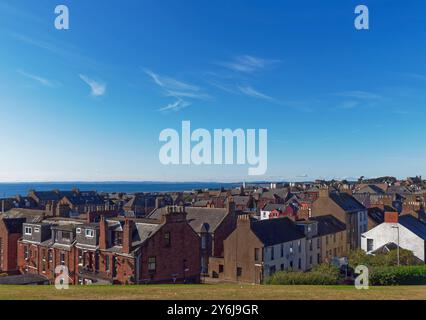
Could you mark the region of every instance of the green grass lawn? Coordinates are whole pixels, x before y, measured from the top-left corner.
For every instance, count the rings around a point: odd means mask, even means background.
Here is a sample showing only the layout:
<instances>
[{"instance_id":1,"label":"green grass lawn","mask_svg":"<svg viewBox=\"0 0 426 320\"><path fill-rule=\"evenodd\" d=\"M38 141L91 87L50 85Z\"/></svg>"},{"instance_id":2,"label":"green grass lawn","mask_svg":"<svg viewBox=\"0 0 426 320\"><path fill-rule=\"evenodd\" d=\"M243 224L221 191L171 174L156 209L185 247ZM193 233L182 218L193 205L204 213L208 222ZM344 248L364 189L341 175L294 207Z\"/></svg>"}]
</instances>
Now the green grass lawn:
<instances>
[{"instance_id":1,"label":"green grass lawn","mask_svg":"<svg viewBox=\"0 0 426 320\"><path fill-rule=\"evenodd\" d=\"M58 290L53 286L0 286L0 300L19 300L100 300L116 300L127 299L136 300L140 299L195 300L209 299L214 300L260 300L264 299L283 300L324 299L341 300L390 299L394 300L409 299L421 299L426 300L426 286L373 287L368 290L357 290L351 286L265 286L235 285L153 285L151 286L72 286L67 290Z\"/></svg>"}]
</instances>

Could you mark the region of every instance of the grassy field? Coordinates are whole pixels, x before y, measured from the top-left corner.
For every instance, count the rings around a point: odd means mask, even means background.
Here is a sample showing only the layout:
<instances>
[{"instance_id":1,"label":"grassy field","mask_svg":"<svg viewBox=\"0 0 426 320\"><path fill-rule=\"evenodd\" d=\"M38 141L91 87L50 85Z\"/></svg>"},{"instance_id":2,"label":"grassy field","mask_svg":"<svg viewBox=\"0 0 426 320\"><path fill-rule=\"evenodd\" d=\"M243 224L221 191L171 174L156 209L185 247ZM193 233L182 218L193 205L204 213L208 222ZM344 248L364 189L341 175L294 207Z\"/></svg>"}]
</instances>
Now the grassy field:
<instances>
[{"instance_id":1,"label":"grassy field","mask_svg":"<svg viewBox=\"0 0 426 320\"><path fill-rule=\"evenodd\" d=\"M302 300L306 299L335 300L358 300L373 299L377 300L390 299L394 300L417 299L426 300L426 286L378 287L372 287L368 290L357 290L351 286L278 286L202 285L191 286L179 285L161 285L157 286L77 286L71 287L67 290L56 290L54 286L0 286L0 300L98 300L119 300L123 299L138 300L142 299L191 300L200 300L204 299L219 300L260 300L264 299L283 300Z\"/></svg>"}]
</instances>

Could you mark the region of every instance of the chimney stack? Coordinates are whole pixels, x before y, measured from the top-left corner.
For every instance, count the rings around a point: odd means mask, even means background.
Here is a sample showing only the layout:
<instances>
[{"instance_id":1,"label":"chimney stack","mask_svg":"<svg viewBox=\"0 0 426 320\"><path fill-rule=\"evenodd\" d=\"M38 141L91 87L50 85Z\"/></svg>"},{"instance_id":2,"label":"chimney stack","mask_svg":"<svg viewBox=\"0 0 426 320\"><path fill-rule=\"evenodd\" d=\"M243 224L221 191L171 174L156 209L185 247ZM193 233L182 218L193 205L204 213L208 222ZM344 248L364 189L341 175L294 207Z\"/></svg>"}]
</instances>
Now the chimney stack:
<instances>
[{"instance_id":1,"label":"chimney stack","mask_svg":"<svg viewBox=\"0 0 426 320\"><path fill-rule=\"evenodd\" d=\"M322 198L328 198L329 196L329 188L327 187L321 187L319 191L319 197Z\"/></svg>"},{"instance_id":2,"label":"chimney stack","mask_svg":"<svg viewBox=\"0 0 426 320\"><path fill-rule=\"evenodd\" d=\"M104 216L102 215L100 218L100 229L99 242L99 246L101 250L104 250L108 248L108 226L107 221L106 221Z\"/></svg>"},{"instance_id":3,"label":"chimney stack","mask_svg":"<svg viewBox=\"0 0 426 320\"><path fill-rule=\"evenodd\" d=\"M125 222L123 230L123 252L128 254L131 252L132 248L132 243L133 227L134 223L133 221L129 219L125 219Z\"/></svg>"},{"instance_id":4,"label":"chimney stack","mask_svg":"<svg viewBox=\"0 0 426 320\"><path fill-rule=\"evenodd\" d=\"M387 223L398 223L399 219L399 215L398 212L385 212L384 217L384 222Z\"/></svg>"},{"instance_id":5,"label":"chimney stack","mask_svg":"<svg viewBox=\"0 0 426 320\"><path fill-rule=\"evenodd\" d=\"M250 228L250 215L246 214L241 214L243 215L239 215L237 219L237 228Z\"/></svg>"},{"instance_id":6,"label":"chimney stack","mask_svg":"<svg viewBox=\"0 0 426 320\"><path fill-rule=\"evenodd\" d=\"M157 209L161 208L163 198L162 200L162 197L156 197L155 202L155 208Z\"/></svg>"},{"instance_id":7,"label":"chimney stack","mask_svg":"<svg viewBox=\"0 0 426 320\"><path fill-rule=\"evenodd\" d=\"M231 214L235 213L236 208L235 204L234 199L233 197L228 197L227 202L226 209L227 207L228 214L233 213Z\"/></svg>"}]
</instances>

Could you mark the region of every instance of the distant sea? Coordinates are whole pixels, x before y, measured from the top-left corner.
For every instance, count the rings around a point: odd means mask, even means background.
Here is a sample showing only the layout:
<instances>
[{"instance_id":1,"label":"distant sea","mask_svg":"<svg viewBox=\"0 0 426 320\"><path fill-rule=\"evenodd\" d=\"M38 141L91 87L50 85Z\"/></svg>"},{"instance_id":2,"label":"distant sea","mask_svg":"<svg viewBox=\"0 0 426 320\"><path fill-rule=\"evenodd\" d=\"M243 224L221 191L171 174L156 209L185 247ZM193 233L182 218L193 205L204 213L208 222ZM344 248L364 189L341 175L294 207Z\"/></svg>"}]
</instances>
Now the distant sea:
<instances>
[{"instance_id":1,"label":"distant sea","mask_svg":"<svg viewBox=\"0 0 426 320\"><path fill-rule=\"evenodd\" d=\"M196 189L220 189L221 187L228 188L232 188L242 185L238 183L191 182L180 183L166 182L107 182L67 182L63 183L57 182L49 182L39 183L0 183L0 197L12 197L18 195L24 196L27 195L29 190L33 189L39 191L49 191L54 190L69 191L75 188L85 191L110 192L122 192L126 193L147 192L161 192L184 191L190 191Z\"/></svg>"}]
</instances>

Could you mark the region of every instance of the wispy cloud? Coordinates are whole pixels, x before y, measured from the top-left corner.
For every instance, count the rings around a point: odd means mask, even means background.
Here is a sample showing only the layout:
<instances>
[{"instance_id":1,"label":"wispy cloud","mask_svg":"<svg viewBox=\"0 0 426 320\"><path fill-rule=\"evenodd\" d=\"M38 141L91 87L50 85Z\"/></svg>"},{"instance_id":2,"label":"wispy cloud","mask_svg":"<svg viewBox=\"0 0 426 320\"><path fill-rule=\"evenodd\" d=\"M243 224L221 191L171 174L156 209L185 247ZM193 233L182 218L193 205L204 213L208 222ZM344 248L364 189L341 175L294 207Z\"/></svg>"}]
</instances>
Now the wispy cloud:
<instances>
[{"instance_id":1,"label":"wispy cloud","mask_svg":"<svg viewBox=\"0 0 426 320\"><path fill-rule=\"evenodd\" d=\"M210 98L209 94L204 93L202 89L198 86L181 81L168 76L163 76L151 71L151 70L144 69L144 72L150 77L153 82L161 88L165 96L172 97L176 99L176 101L165 106L159 109L159 111L178 111L182 109L187 107L192 104L189 100L206 100Z\"/></svg>"},{"instance_id":2,"label":"wispy cloud","mask_svg":"<svg viewBox=\"0 0 426 320\"><path fill-rule=\"evenodd\" d=\"M16 33L11 32L9 36L14 39L31 46L47 51L51 54L55 55L63 59L74 62L73 64L79 63L83 65L93 67L97 67L100 65L99 62L87 57L80 53L80 51L77 47L70 45L67 43L59 43L55 40L51 39L47 40L29 36L24 34Z\"/></svg>"},{"instance_id":3,"label":"wispy cloud","mask_svg":"<svg viewBox=\"0 0 426 320\"><path fill-rule=\"evenodd\" d=\"M340 104L339 104L337 108L340 109L352 109L360 105L360 102L358 101L345 101Z\"/></svg>"},{"instance_id":4,"label":"wispy cloud","mask_svg":"<svg viewBox=\"0 0 426 320\"><path fill-rule=\"evenodd\" d=\"M404 75L410 78L418 80L426 80L426 76L425 74L411 73L405 73Z\"/></svg>"},{"instance_id":5,"label":"wispy cloud","mask_svg":"<svg viewBox=\"0 0 426 320\"><path fill-rule=\"evenodd\" d=\"M160 111L164 112L168 111L172 111L176 112L189 106L190 104L189 102L182 100L177 100L177 101L159 109L157 110Z\"/></svg>"},{"instance_id":6,"label":"wispy cloud","mask_svg":"<svg viewBox=\"0 0 426 320\"><path fill-rule=\"evenodd\" d=\"M358 90L353 90L351 91L345 91L332 94L334 96L342 98L343 101L338 102L337 107L334 109L348 110L360 107L372 107L383 101L384 97L381 95L373 92Z\"/></svg>"},{"instance_id":7,"label":"wispy cloud","mask_svg":"<svg viewBox=\"0 0 426 320\"><path fill-rule=\"evenodd\" d=\"M275 101L275 99L255 89L250 86L238 86L239 91L245 95L249 96L250 97L261 99L272 101Z\"/></svg>"},{"instance_id":8,"label":"wispy cloud","mask_svg":"<svg viewBox=\"0 0 426 320\"><path fill-rule=\"evenodd\" d=\"M335 94L338 96L340 96L350 98L360 99L375 100L382 99L382 96L378 94L370 92L364 91L358 91L354 90L356 91L346 91L338 93Z\"/></svg>"},{"instance_id":9,"label":"wispy cloud","mask_svg":"<svg viewBox=\"0 0 426 320\"><path fill-rule=\"evenodd\" d=\"M57 84L43 77L26 72L21 70L17 70L18 73L23 76L27 78L35 81L47 87L55 87Z\"/></svg>"},{"instance_id":10,"label":"wispy cloud","mask_svg":"<svg viewBox=\"0 0 426 320\"><path fill-rule=\"evenodd\" d=\"M103 96L106 92L106 84L102 82L96 81L92 79L85 75L80 74L79 77L90 87L92 96L97 97Z\"/></svg>"},{"instance_id":11,"label":"wispy cloud","mask_svg":"<svg viewBox=\"0 0 426 320\"><path fill-rule=\"evenodd\" d=\"M261 58L249 55L243 55L235 57L231 62L219 62L218 64L226 68L236 72L251 73L261 70L269 66L281 62L278 60L274 60Z\"/></svg>"}]
</instances>

